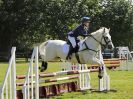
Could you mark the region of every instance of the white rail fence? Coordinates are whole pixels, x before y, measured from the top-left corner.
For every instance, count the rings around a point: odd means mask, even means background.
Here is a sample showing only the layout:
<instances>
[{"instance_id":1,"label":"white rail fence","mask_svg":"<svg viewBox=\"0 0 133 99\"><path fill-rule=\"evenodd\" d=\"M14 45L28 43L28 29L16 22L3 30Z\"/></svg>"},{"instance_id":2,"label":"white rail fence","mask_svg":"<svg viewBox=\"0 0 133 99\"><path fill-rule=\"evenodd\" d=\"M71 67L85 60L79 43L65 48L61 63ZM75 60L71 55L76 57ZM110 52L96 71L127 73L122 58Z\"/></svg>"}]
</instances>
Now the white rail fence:
<instances>
[{"instance_id":1,"label":"white rail fence","mask_svg":"<svg viewBox=\"0 0 133 99\"><path fill-rule=\"evenodd\" d=\"M4 98L9 99L16 99L16 64L15 60L16 62L15 57L16 47L12 47L10 60L9 61L9 65L7 70L6 73L2 86L0 90L0 99L6 99Z\"/></svg>"}]
</instances>

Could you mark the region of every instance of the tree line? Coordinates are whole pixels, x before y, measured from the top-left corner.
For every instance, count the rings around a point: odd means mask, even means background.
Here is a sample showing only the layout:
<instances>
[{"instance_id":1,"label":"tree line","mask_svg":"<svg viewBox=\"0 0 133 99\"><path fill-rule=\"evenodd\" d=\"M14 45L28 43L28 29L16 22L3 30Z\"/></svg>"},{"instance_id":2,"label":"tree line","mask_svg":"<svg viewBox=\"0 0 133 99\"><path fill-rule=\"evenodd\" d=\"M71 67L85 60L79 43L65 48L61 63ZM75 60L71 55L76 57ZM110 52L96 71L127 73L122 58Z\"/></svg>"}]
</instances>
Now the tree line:
<instances>
[{"instance_id":1,"label":"tree line","mask_svg":"<svg viewBox=\"0 0 133 99\"><path fill-rule=\"evenodd\" d=\"M7 52L7 54L12 46L16 46L19 51L26 51L33 48L34 44L43 42L49 39L60 39L65 40L66 38L66 34L80 24L80 21L83 16L90 16L91 18L91 32L95 31L101 27L106 27L111 29L110 33L112 37L113 42L115 46L129 46L131 50L132 48L133 50L133 6L131 2L131 0L0 0L0 53Z\"/></svg>"}]
</instances>

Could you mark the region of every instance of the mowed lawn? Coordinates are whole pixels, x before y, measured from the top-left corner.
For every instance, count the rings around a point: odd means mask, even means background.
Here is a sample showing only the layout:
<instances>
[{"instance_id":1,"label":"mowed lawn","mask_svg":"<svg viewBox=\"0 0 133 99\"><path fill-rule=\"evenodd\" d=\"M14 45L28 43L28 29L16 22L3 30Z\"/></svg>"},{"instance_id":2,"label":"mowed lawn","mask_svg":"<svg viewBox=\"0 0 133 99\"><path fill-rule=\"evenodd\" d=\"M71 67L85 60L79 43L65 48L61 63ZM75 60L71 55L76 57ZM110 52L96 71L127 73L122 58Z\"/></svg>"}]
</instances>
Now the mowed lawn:
<instances>
[{"instance_id":1,"label":"mowed lawn","mask_svg":"<svg viewBox=\"0 0 133 99\"><path fill-rule=\"evenodd\" d=\"M108 74L110 75L111 83L111 89L114 89L118 91L116 92L100 93L93 93L89 90L84 92L77 92L65 93L58 96L52 97L50 98L53 99L133 99L133 71L114 71L108 70ZM17 62L16 67L17 65L17 75L21 75L22 73L22 75L26 74L28 66L29 63L23 62L24 61L20 62ZM8 64L9 63L0 63L0 85L1 85L5 75ZM60 68L60 63L58 62L51 62L50 61L49 66L46 72L51 72L55 71L60 70L61 66ZM91 73L91 84L92 88L98 88L98 84L97 73ZM133 64L132 65L133 67Z\"/></svg>"}]
</instances>

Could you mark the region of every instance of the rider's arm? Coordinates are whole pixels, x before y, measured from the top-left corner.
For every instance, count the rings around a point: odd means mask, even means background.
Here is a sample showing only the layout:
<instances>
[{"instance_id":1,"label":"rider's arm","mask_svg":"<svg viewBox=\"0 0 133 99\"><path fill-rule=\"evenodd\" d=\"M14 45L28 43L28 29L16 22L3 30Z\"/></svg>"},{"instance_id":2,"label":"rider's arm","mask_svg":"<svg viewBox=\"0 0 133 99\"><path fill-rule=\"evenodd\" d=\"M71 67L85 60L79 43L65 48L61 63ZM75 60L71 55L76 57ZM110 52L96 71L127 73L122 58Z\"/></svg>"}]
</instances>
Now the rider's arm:
<instances>
[{"instance_id":1,"label":"rider's arm","mask_svg":"<svg viewBox=\"0 0 133 99\"><path fill-rule=\"evenodd\" d=\"M84 29L84 26L81 25L79 26L74 30L70 33L69 34L70 36L75 37L81 36L85 37L89 35L88 30Z\"/></svg>"},{"instance_id":2,"label":"rider's arm","mask_svg":"<svg viewBox=\"0 0 133 99\"><path fill-rule=\"evenodd\" d=\"M89 30L84 29L83 25L80 29L79 36L81 36L85 37L90 35L90 34Z\"/></svg>"}]
</instances>

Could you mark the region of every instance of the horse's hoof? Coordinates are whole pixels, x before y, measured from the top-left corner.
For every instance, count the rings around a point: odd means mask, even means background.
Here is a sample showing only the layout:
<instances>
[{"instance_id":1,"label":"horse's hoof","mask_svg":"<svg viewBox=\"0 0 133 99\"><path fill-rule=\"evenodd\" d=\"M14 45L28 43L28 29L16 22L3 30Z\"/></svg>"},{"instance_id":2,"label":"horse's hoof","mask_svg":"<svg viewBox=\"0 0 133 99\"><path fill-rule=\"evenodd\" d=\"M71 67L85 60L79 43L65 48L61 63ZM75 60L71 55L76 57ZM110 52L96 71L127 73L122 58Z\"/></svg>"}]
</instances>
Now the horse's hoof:
<instances>
[{"instance_id":1,"label":"horse's hoof","mask_svg":"<svg viewBox=\"0 0 133 99\"><path fill-rule=\"evenodd\" d=\"M102 79L103 76L99 75L98 74L98 78L101 79Z\"/></svg>"},{"instance_id":2,"label":"horse's hoof","mask_svg":"<svg viewBox=\"0 0 133 99\"><path fill-rule=\"evenodd\" d=\"M43 72L45 70L41 69L40 72Z\"/></svg>"},{"instance_id":3,"label":"horse's hoof","mask_svg":"<svg viewBox=\"0 0 133 99\"><path fill-rule=\"evenodd\" d=\"M44 69L42 70L47 70L47 65L42 67Z\"/></svg>"},{"instance_id":4,"label":"horse's hoof","mask_svg":"<svg viewBox=\"0 0 133 99\"><path fill-rule=\"evenodd\" d=\"M45 70L41 67L39 67L40 72L43 72Z\"/></svg>"}]
</instances>

